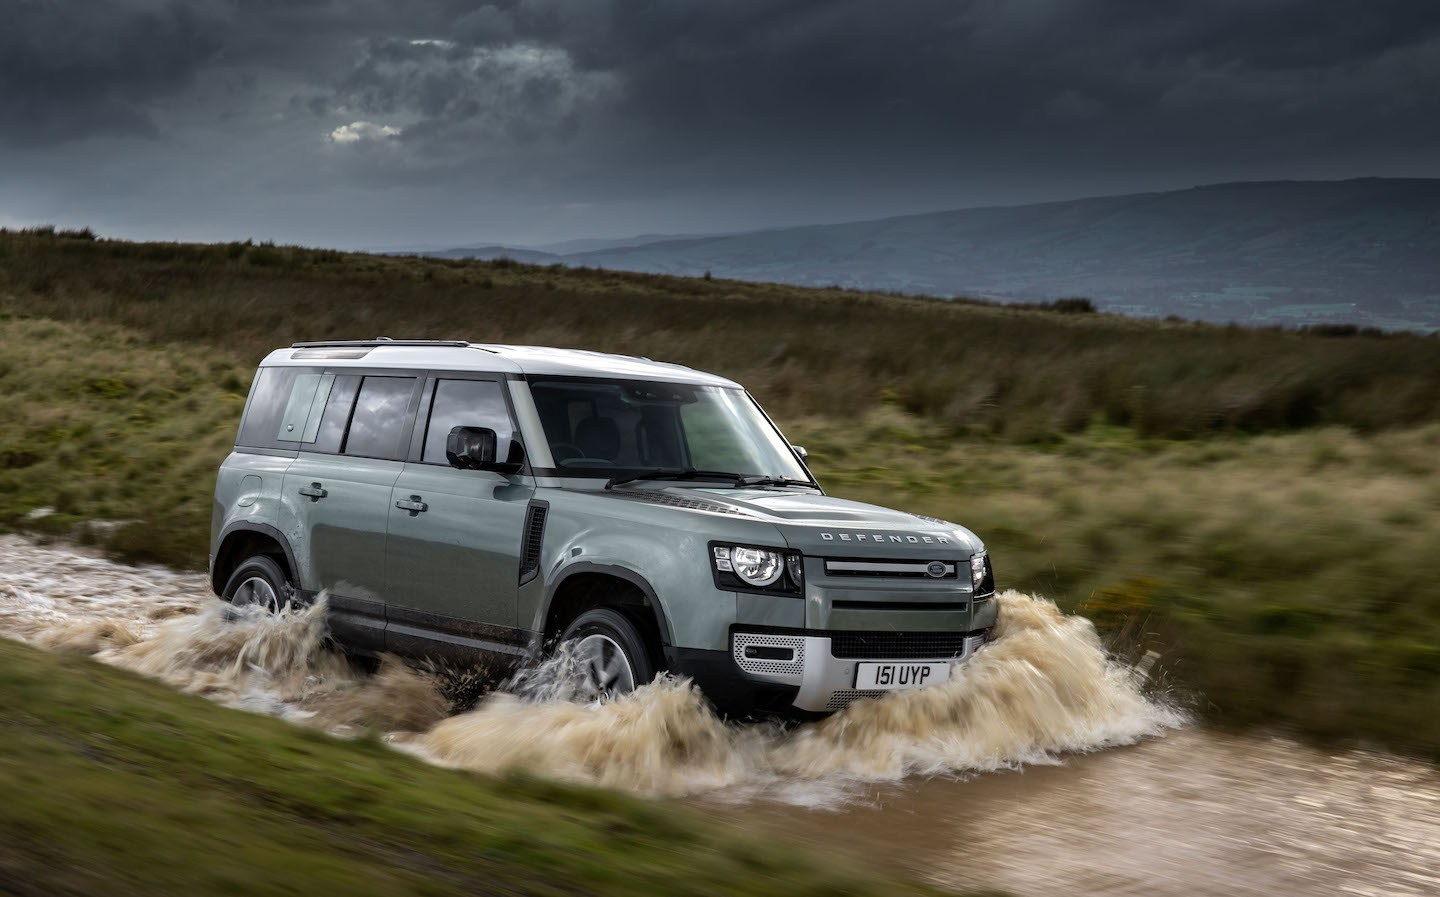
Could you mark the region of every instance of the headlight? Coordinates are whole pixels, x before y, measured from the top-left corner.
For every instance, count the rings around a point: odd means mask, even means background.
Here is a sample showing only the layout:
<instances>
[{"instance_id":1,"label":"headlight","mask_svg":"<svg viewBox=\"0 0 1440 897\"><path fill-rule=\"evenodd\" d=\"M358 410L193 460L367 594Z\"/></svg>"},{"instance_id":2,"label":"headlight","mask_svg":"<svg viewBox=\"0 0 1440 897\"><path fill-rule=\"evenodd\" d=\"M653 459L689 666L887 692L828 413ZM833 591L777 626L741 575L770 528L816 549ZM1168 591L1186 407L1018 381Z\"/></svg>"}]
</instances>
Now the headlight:
<instances>
[{"instance_id":1,"label":"headlight","mask_svg":"<svg viewBox=\"0 0 1440 897\"><path fill-rule=\"evenodd\" d=\"M720 589L800 595L803 572L800 553L762 547L711 543L711 550L716 584Z\"/></svg>"},{"instance_id":2,"label":"headlight","mask_svg":"<svg viewBox=\"0 0 1440 897\"><path fill-rule=\"evenodd\" d=\"M995 593L995 583L993 571L987 552L983 551L972 556L970 563L974 600L979 601L989 597Z\"/></svg>"}]
</instances>

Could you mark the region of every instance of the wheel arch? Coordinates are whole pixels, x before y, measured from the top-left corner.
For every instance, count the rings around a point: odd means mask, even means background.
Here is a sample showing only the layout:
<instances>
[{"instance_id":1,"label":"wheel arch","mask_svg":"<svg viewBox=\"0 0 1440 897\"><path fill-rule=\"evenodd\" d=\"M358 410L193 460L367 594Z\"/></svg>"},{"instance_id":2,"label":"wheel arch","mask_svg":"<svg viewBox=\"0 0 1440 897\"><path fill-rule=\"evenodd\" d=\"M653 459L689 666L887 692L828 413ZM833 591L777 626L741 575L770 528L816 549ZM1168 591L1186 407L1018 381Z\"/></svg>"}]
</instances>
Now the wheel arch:
<instances>
[{"instance_id":1,"label":"wheel arch","mask_svg":"<svg viewBox=\"0 0 1440 897\"><path fill-rule=\"evenodd\" d=\"M659 643L653 646L663 655L663 649L673 644L673 636L668 619L654 588L645 577L630 569L620 566L580 562L568 566L548 589L542 620L542 639L547 641L558 635L568 623L586 610L598 607L613 607L642 625L642 633L649 631ZM633 590L632 599L608 602L601 596L606 585L627 586ZM641 600L632 600L636 592Z\"/></svg>"},{"instance_id":2,"label":"wheel arch","mask_svg":"<svg viewBox=\"0 0 1440 897\"><path fill-rule=\"evenodd\" d=\"M259 554L274 556L283 563L295 587L299 588L299 570L293 550L282 532L269 525L244 521L229 524L222 532L211 565L210 575L212 590L216 595L220 594L232 572L247 558Z\"/></svg>"}]
</instances>

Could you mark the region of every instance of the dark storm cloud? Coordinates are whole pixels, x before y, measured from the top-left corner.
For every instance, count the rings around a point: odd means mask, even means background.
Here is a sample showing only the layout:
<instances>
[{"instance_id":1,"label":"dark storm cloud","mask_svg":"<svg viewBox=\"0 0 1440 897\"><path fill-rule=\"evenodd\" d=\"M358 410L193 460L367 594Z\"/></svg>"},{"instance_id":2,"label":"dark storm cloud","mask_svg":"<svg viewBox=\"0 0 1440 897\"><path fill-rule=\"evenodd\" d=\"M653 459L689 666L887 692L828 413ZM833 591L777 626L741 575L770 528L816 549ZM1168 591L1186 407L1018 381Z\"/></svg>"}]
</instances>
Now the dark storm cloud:
<instances>
[{"instance_id":1,"label":"dark storm cloud","mask_svg":"<svg viewBox=\"0 0 1440 897\"><path fill-rule=\"evenodd\" d=\"M739 174L767 164L782 170L920 156L939 161L954 147L1002 157L1034 140L1076 139L1075 151L1126 158L1157 152L1281 152L1320 138L1351 147L1378 138L1435 140L1440 107L1436 6L1426 3L1270 0L1204 3L1178 10L1171 4L1058 0L982 0L892 4L861 2L617 2L528 0L452 10L431 16L427 44L387 36L366 42L355 65L313 109L349 109L406 119L412 148L459 138L486 146L527 142L548 131L587 141L607 170L674 165L726 155ZM576 125L586 110L597 112L585 129Z\"/></svg>"},{"instance_id":2,"label":"dark storm cloud","mask_svg":"<svg viewBox=\"0 0 1440 897\"><path fill-rule=\"evenodd\" d=\"M407 139L425 148L426 142L461 136L472 140L524 144L546 135L572 133L584 114L606 100L614 87L614 79L603 73L578 71L569 55L560 48L535 43L480 45L437 39L383 39L367 41L358 64L339 81L332 93L308 104L317 114L352 110L369 116L394 117L415 122L406 128Z\"/></svg>"},{"instance_id":3,"label":"dark storm cloud","mask_svg":"<svg viewBox=\"0 0 1440 897\"><path fill-rule=\"evenodd\" d=\"M193 2L106 2L102 0L21 0L4 6L0 40L0 140L14 144L46 144L95 135L154 135L151 107L176 94L220 49L226 18L223 7Z\"/></svg>"},{"instance_id":4,"label":"dark storm cloud","mask_svg":"<svg viewBox=\"0 0 1440 897\"><path fill-rule=\"evenodd\" d=\"M1322 115L1374 118L1373 102L1411 104L1415 113L1436 112L1437 93L1414 75L1435 70L1440 10L1428 3L1280 2L1256 0L1199 4L1187 11L1151 2L952 2L926 4L826 3L788 5L779 15L772 4L710 4L697 14L693 6L616 7L618 20L605 42L579 50L579 58L625 72L633 113L657 122L681 122L711 138L742 129L810 143L883 131L889 138L1003 140L993 129L1046 130L1047 110L1072 119L1148 117L1149 127L1202 134L1235 122L1312 108ZM1153 143L1168 134L1116 133L1117 147L1137 138ZM1209 104L1225 107L1218 116L1190 117ZM1416 120L1404 126L1426 130L1428 122ZM1423 58L1403 60L1408 49Z\"/></svg>"},{"instance_id":5,"label":"dark storm cloud","mask_svg":"<svg viewBox=\"0 0 1440 897\"><path fill-rule=\"evenodd\" d=\"M299 195L327 190L479 191L489 203L670 209L698 200L790 210L789 219L882 213L896 207L1018 200L1258 176L1348 176L1391 171L1440 176L1440 4L1427 0L1219 0L1181 4L1136 0L790 0L510 0L413 4L380 0L17 0L12 0L0 36L0 150L57 148L66 164L82 164L90 137L140 136L175 155L152 163L151 183L234 172L233 193ZM434 220L437 229L473 213L473 204Z\"/></svg>"}]
</instances>

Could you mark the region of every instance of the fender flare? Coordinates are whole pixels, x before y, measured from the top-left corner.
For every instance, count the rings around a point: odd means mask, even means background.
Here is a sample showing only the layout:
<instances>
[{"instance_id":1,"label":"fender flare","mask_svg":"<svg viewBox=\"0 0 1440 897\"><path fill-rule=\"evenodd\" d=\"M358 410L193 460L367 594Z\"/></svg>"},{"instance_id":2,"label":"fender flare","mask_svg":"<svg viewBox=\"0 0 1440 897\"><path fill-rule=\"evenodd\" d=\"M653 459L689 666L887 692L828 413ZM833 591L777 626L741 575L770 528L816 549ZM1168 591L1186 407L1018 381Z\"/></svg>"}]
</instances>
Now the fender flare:
<instances>
[{"instance_id":1,"label":"fender flare","mask_svg":"<svg viewBox=\"0 0 1440 897\"><path fill-rule=\"evenodd\" d=\"M638 588L647 599L656 616L663 648L674 644L673 633L663 607L653 587L644 577L632 570L621 566L586 562L577 562L564 568L559 577L552 583L547 584L544 608L540 618L542 622L547 619L555 596L564 582L573 576L583 574L599 574L608 575L622 580Z\"/></svg>"},{"instance_id":2,"label":"fender flare","mask_svg":"<svg viewBox=\"0 0 1440 897\"><path fill-rule=\"evenodd\" d=\"M247 521L235 521L225 527L217 538L215 555L211 559L210 577L213 591L218 595L224 587L224 583L216 583L215 564L218 559L219 551L229 537L238 532L244 531L253 532L266 536L280 545L291 573L296 579L296 587L299 587L300 570L293 550L284 534L276 528L266 524Z\"/></svg>"}]
</instances>

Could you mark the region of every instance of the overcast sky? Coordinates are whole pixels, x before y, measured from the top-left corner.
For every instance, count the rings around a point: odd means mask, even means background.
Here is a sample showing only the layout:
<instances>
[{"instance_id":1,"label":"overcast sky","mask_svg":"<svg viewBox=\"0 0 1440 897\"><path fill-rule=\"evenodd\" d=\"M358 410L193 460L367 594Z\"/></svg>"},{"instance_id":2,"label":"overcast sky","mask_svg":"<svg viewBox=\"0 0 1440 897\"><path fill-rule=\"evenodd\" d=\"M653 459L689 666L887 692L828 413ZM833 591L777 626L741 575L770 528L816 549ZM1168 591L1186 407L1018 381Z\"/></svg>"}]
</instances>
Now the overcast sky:
<instances>
[{"instance_id":1,"label":"overcast sky","mask_svg":"<svg viewBox=\"0 0 1440 897\"><path fill-rule=\"evenodd\" d=\"M830 0L523 0L493 3L331 0L0 0L0 225L88 225L108 236L205 240L251 238L343 247L539 243L576 237L723 231L1168 188L1231 180L1440 175L1440 1L1403 0Z\"/></svg>"}]
</instances>

